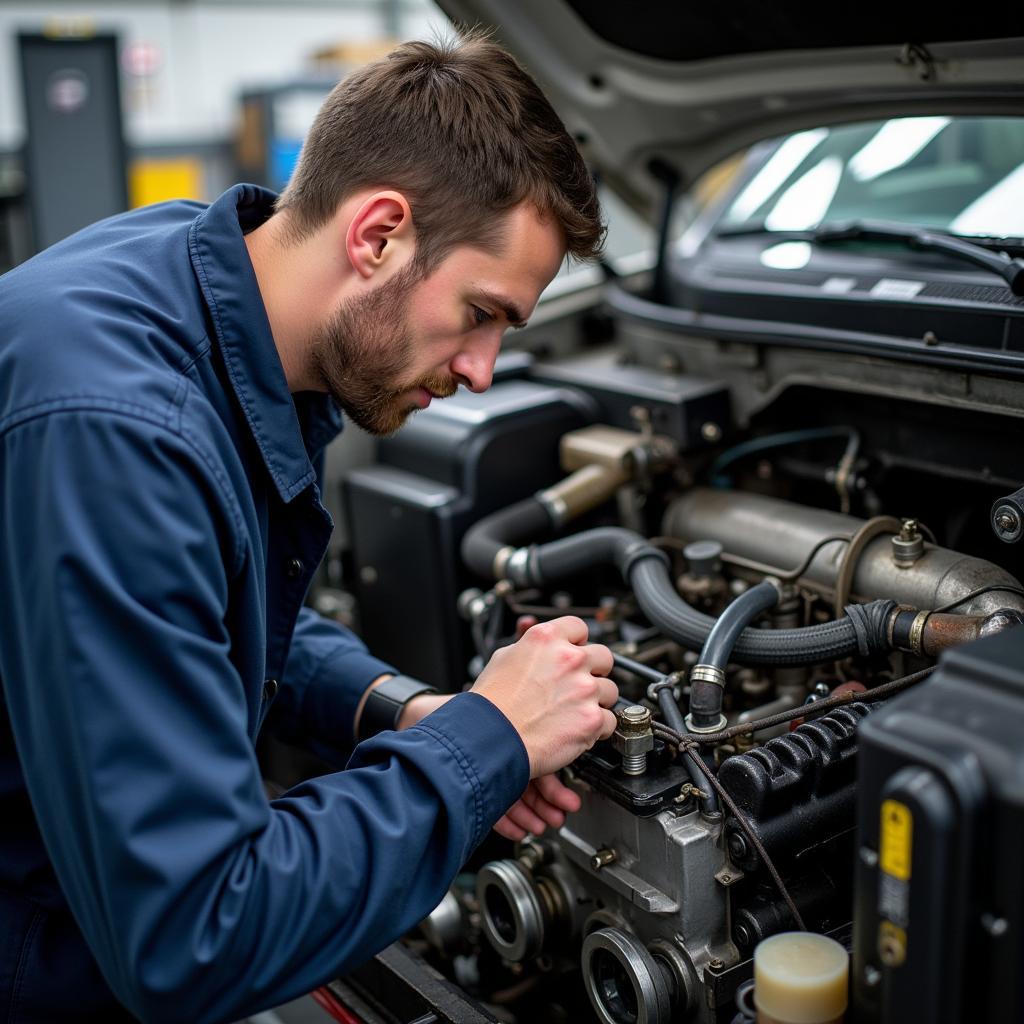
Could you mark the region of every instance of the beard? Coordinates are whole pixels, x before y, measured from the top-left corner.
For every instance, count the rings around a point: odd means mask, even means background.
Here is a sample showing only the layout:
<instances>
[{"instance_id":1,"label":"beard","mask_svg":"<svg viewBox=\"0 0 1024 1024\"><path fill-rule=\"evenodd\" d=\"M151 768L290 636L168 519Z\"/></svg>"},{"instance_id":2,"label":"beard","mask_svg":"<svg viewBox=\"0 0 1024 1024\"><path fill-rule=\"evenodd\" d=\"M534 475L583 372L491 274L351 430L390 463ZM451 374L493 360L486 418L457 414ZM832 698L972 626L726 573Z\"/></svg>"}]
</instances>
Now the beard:
<instances>
[{"instance_id":1,"label":"beard","mask_svg":"<svg viewBox=\"0 0 1024 1024\"><path fill-rule=\"evenodd\" d=\"M418 378L413 375L415 342L409 319L409 293L422 276L408 268L368 294L351 300L337 310L329 321L317 331L311 345L313 364L322 384L350 419L367 432L377 436L386 436L398 430L417 407L408 394L412 388L422 387L438 397L450 397L457 389L457 381L449 375L437 373Z\"/></svg>"}]
</instances>

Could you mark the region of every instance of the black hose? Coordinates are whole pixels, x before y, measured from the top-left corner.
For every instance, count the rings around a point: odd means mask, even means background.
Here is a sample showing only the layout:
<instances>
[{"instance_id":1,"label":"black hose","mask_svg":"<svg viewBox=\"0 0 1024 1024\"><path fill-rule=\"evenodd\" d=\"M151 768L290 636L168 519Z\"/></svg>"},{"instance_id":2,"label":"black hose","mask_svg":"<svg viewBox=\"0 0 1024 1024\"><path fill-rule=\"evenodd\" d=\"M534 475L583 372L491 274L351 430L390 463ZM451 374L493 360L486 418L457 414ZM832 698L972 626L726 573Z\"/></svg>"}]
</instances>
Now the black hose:
<instances>
[{"instance_id":1,"label":"black hose","mask_svg":"<svg viewBox=\"0 0 1024 1024\"><path fill-rule=\"evenodd\" d=\"M763 582L749 589L732 601L719 617L708 636L700 655L699 664L706 665L725 670L737 641L743 630L761 614L777 605L779 598L779 588L768 582Z\"/></svg>"},{"instance_id":2,"label":"black hose","mask_svg":"<svg viewBox=\"0 0 1024 1024\"><path fill-rule=\"evenodd\" d=\"M702 811L707 814L717 813L719 809L719 801L714 788L707 779L710 768L704 761L703 756L696 748L682 749L683 758L690 773L692 784L704 793L700 800ZM670 686L663 686L658 691L658 701L662 716L669 728L680 733L686 733L684 721Z\"/></svg>"},{"instance_id":3,"label":"black hose","mask_svg":"<svg viewBox=\"0 0 1024 1024\"><path fill-rule=\"evenodd\" d=\"M722 710L726 669L739 636L761 613L778 605L779 592L776 586L766 581L750 588L728 605L715 623L707 637L698 662L691 677L690 719L694 732L720 728L724 722Z\"/></svg>"},{"instance_id":4,"label":"black hose","mask_svg":"<svg viewBox=\"0 0 1024 1024\"><path fill-rule=\"evenodd\" d=\"M670 576L666 556L637 533L619 528L600 528L529 548L524 584L543 585L596 564L611 562L617 566L633 590L640 607L652 624L691 650L701 650L716 620L690 607L676 592ZM859 652L865 655L889 651L884 620L893 602L872 602L855 621L849 612L846 618L814 626L782 630L745 629L735 641L733 659L750 664L799 665L835 660Z\"/></svg>"},{"instance_id":5,"label":"black hose","mask_svg":"<svg viewBox=\"0 0 1024 1024\"><path fill-rule=\"evenodd\" d=\"M545 585L599 564L615 564L635 593L640 608L654 626L689 649L700 651L717 621L689 606L677 593L670 578L667 556L640 535L622 528L610 527L587 531L527 549L525 560L507 569L516 584L524 586ZM774 665L804 665L841 659L856 653L866 656L889 651L886 629L887 615L894 606L892 601L878 601L862 606L850 606L844 618L827 623L794 629L774 630L744 629L734 642L733 660L749 664ZM550 526L550 519L538 500L528 499L473 526L463 541L463 555L470 567L482 575L492 576L494 556L509 543L510 534L499 535L495 523L511 521L520 532L528 518L537 530Z\"/></svg>"},{"instance_id":6,"label":"black hose","mask_svg":"<svg viewBox=\"0 0 1024 1024\"><path fill-rule=\"evenodd\" d=\"M475 523L465 534L462 541L461 552L464 563L477 575L493 579L495 557L502 548L519 544L549 534L553 525L547 509L536 497L530 497L510 506L498 510Z\"/></svg>"}]
</instances>

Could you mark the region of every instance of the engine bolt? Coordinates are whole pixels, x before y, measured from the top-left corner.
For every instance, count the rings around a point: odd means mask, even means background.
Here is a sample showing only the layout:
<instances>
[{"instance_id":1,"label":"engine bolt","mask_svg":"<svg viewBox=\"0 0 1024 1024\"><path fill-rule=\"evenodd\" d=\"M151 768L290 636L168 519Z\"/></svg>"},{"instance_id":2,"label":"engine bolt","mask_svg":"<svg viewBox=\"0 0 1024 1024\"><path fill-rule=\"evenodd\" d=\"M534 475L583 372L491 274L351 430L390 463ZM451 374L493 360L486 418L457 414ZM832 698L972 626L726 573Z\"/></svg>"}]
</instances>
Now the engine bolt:
<instances>
[{"instance_id":1,"label":"engine bolt","mask_svg":"<svg viewBox=\"0 0 1024 1024\"><path fill-rule=\"evenodd\" d=\"M748 848L747 843L743 835L739 833L733 833L728 840L728 848L730 856L734 860L742 860L746 858L748 853Z\"/></svg>"},{"instance_id":2,"label":"engine bolt","mask_svg":"<svg viewBox=\"0 0 1024 1024\"><path fill-rule=\"evenodd\" d=\"M612 849L606 848L598 851L591 859L590 863L593 870L598 871L604 867L613 863L617 860L617 853Z\"/></svg>"},{"instance_id":3,"label":"engine bolt","mask_svg":"<svg viewBox=\"0 0 1024 1024\"><path fill-rule=\"evenodd\" d=\"M892 554L895 564L900 568L907 568L915 564L924 554L924 542L917 519L909 518L902 521L899 534L892 537Z\"/></svg>"},{"instance_id":4,"label":"engine bolt","mask_svg":"<svg viewBox=\"0 0 1024 1024\"><path fill-rule=\"evenodd\" d=\"M641 705L634 704L627 707L618 712L619 726L624 735L643 735L650 727L652 716L651 711Z\"/></svg>"},{"instance_id":5,"label":"engine bolt","mask_svg":"<svg viewBox=\"0 0 1024 1024\"><path fill-rule=\"evenodd\" d=\"M651 711L641 705L631 705L617 712L618 724L614 741L622 756L622 768L624 775L637 776L645 773L647 765L647 752L653 748L652 717Z\"/></svg>"},{"instance_id":6,"label":"engine bolt","mask_svg":"<svg viewBox=\"0 0 1024 1024\"><path fill-rule=\"evenodd\" d=\"M996 520L997 525L1004 531L1009 532L1015 531L1019 525L1019 520L1017 516L1009 510L1001 511Z\"/></svg>"}]
</instances>

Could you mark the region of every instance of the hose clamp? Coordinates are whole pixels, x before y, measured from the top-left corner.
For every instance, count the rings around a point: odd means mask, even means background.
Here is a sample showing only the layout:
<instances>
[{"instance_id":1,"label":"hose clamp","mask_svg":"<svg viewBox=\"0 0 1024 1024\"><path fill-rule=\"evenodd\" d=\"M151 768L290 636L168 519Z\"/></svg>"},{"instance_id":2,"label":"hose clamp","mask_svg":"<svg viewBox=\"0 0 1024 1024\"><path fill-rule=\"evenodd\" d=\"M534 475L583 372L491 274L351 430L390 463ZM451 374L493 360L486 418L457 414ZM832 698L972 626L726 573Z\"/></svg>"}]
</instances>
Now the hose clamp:
<instances>
[{"instance_id":1,"label":"hose clamp","mask_svg":"<svg viewBox=\"0 0 1024 1024\"><path fill-rule=\"evenodd\" d=\"M570 517L568 505L563 498L549 490L540 490L534 495L535 499L545 508L556 530L564 526Z\"/></svg>"},{"instance_id":2,"label":"hose clamp","mask_svg":"<svg viewBox=\"0 0 1024 1024\"><path fill-rule=\"evenodd\" d=\"M691 687L696 682L710 683L725 689L726 678L724 670L715 666L707 664L698 664L691 669L690 676Z\"/></svg>"},{"instance_id":3,"label":"hose clamp","mask_svg":"<svg viewBox=\"0 0 1024 1024\"><path fill-rule=\"evenodd\" d=\"M685 675L683 672L676 672L667 676L660 681L649 684L646 690L646 695L649 700L654 703L658 703L658 696L661 690L668 688L673 688L684 681Z\"/></svg>"},{"instance_id":4,"label":"hose clamp","mask_svg":"<svg viewBox=\"0 0 1024 1024\"><path fill-rule=\"evenodd\" d=\"M924 628L928 620L931 615L931 611L921 611L914 619L910 629L909 636L910 646L914 654L923 655L923 648L922 641Z\"/></svg>"},{"instance_id":5,"label":"hose clamp","mask_svg":"<svg viewBox=\"0 0 1024 1024\"><path fill-rule=\"evenodd\" d=\"M516 550L513 546L507 545L499 550L494 557L492 564L492 572L495 579L500 580L505 578L507 573L508 562Z\"/></svg>"},{"instance_id":6,"label":"hose clamp","mask_svg":"<svg viewBox=\"0 0 1024 1024\"><path fill-rule=\"evenodd\" d=\"M889 650L894 650L896 647L894 636L894 630L899 614L917 611L914 606L903 604L897 604L889 614L886 630L887 642Z\"/></svg>"},{"instance_id":7,"label":"hose clamp","mask_svg":"<svg viewBox=\"0 0 1024 1024\"><path fill-rule=\"evenodd\" d=\"M530 555L530 548L522 547L513 551L506 560L504 576L512 580L518 586L529 586L529 573L528 566Z\"/></svg>"}]
</instances>

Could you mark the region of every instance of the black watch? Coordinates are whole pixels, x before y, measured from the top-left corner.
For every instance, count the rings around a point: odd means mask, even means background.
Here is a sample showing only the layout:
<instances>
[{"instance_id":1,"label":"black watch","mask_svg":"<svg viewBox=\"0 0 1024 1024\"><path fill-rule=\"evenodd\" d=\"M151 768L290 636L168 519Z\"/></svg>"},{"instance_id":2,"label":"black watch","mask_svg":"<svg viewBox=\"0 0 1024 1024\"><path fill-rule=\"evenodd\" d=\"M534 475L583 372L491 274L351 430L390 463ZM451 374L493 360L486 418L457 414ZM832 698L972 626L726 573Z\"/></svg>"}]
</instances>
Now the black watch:
<instances>
[{"instance_id":1,"label":"black watch","mask_svg":"<svg viewBox=\"0 0 1024 1024\"><path fill-rule=\"evenodd\" d=\"M419 680L403 675L396 675L382 681L371 690L364 704L360 718L357 738L360 742L382 731L397 729L399 720L406 704L415 697L427 693L437 693L437 689Z\"/></svg>"}]
</instances>

